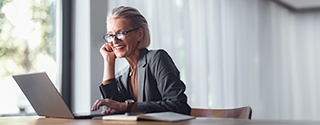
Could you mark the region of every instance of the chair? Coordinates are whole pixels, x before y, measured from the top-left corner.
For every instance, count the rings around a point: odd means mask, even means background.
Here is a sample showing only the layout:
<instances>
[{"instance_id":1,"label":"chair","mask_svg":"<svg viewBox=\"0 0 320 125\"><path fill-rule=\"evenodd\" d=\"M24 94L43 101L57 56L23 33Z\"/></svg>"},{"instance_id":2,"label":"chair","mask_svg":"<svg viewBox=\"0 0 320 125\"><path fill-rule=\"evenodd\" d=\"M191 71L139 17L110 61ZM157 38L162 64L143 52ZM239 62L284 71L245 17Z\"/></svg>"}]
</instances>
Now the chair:
<instances>
[{"instance_id":1,"label":"chair","mask_svg":"<svg viewBox=\"0 0 320 125\"><path fill-rule=\"evenodd\" d=\"M246 107L235 108L231 109L210 109L192 108L191 111L191 116L200 117L210 117L225 118L229 118L246 119L251 119L252 114L252 110L250 106L246 106Z\"/></svg>"}]
</instances>

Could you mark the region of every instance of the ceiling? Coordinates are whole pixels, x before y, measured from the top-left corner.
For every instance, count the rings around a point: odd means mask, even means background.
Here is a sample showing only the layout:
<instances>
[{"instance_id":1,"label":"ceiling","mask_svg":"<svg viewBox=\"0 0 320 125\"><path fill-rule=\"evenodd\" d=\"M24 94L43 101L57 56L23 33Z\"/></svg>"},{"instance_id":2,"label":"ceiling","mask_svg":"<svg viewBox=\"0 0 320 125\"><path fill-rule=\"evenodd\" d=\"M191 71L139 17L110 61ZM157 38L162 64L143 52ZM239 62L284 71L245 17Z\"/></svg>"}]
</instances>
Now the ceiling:
<instances>
[{"instance_id":1,"label":"ceiling","mask_svg":"<svg viewBox=\"0 0 320 125\"><path fill-rule=\"evenodd\" d=\"M276 2L288 8L288 9L300 11L298 10L309 10L320 9L320 0L273 0Z\"/></svg>"}]
</instances>

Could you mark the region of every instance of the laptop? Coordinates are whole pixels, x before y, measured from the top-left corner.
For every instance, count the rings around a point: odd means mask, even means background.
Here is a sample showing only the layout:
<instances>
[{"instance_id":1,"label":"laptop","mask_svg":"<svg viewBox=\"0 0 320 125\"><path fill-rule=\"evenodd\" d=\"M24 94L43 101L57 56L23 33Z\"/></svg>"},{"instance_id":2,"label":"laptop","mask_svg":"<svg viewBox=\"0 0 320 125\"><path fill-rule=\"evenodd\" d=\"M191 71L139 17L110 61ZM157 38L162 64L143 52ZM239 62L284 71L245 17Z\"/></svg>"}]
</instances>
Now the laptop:
<instances>
[{"instance_id":1,"label":"laptop","mask_svg":"<svg viewBox=\"0 0 320 125\"><path fill-rule=\"evenodd\" d=\"M55 87L45 72L39 72L37 73L30 73L26 74L14 75L12 76L24 94L27 98L34 109L39 116L51 117L56 118L60 118L81 119L90 119L94 117L100 117L103 115L101 114L80 114L82 115L72 113Z\"/></svg>"}]
</instances>

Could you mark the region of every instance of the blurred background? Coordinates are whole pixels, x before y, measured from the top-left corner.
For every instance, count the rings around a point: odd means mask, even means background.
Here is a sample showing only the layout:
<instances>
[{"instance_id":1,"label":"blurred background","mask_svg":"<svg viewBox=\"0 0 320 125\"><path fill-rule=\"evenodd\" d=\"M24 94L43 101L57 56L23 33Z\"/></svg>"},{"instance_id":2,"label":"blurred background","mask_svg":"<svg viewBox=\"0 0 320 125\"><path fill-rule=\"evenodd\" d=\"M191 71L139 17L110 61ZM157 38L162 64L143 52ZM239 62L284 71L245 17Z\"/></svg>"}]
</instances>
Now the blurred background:
<instances>
[{"instance_id":1,"label":"blurred background","mask_svg":"<svg viewBox=\"0 0 320 125\"><path fill-rule=\"evenodd\" d=\"M320 116L320 98L318 98L320 86L320 28L320 1L316 0L164 0L160 1L140 0L119 0L115 1L97 0L72 0L71 5L71 47L70 47L72 58L70 57L72 78L71 83L61 83L63 46L62 38L64 30L61 22L64 12L60 0L1 0L0 5L0 57L0 64L3 68L0 72L0 114L9 114L22 115L35 113L32 108L10 75L29 72L46 71L59 91L67 84L72 84L70 92L71 97L72 109L79 112L91 106L93 100L99 98L99 93L97 89L102 77L102 60L98 51L103 42L102 37L105 33L105 19L107 12L120 5L136 7L148 20L151 36L151 44L149 49L164 49L170 54L180 71L181 78L185 83L187 87L186 93L191 107L212 108L229 108L249 106L253 109L252 119L282 119L305 120L318 120ZM125 59L118 59L117 70L127 65Z\"/></svg>"},{"instance_id":2,"label":"blurred background","mask_svg":"<svg viewBox=\"0 0 320 125\"><path fill-rule=\"evenodd\" d=\"M33 109L24 95L11 76L11 75L39 71L46 71L55 83L58 76L58 67L57 58L60 57L57 46L58 45L56 31L57 30L56 19L57 14L56 7L56 0L0 0L0 64L1 68L0 73L0 114L17 114L34 113Z\"/></svg>"}]
</instances>

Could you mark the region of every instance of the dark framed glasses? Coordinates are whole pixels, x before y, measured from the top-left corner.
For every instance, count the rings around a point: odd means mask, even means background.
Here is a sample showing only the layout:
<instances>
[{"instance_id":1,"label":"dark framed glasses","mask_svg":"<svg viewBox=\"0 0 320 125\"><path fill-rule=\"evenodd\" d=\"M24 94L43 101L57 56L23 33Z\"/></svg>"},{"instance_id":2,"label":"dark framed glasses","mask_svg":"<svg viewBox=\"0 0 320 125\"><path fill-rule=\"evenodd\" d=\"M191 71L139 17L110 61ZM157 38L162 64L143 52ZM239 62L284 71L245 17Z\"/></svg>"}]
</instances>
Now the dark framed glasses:
<instances>
[{"instance_id":1,"label":"dark framed glasses","mask_svg":"<svg viewBox=\"0 0 320 125\"><path fill-rule=\"evenodd\" d=\"M131 32L139 29L141 27L137 27L139 28L135 28L127 31L122 32L118 32L114 34L107 34L103 36L103 39L106 41L104 42L110 43L114 41L114 37L118 40L122 41L125 37L125 35Z\"/></svg>"}]
</instances>

